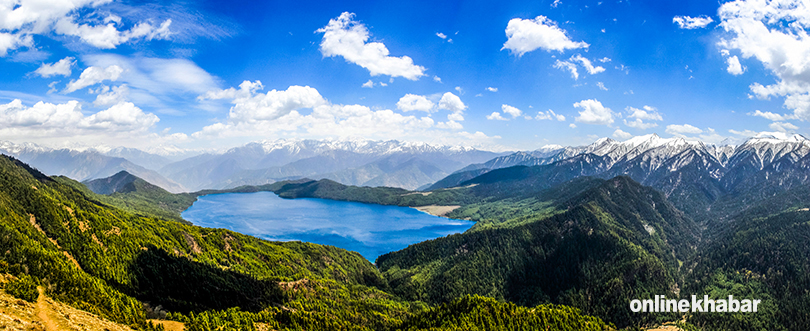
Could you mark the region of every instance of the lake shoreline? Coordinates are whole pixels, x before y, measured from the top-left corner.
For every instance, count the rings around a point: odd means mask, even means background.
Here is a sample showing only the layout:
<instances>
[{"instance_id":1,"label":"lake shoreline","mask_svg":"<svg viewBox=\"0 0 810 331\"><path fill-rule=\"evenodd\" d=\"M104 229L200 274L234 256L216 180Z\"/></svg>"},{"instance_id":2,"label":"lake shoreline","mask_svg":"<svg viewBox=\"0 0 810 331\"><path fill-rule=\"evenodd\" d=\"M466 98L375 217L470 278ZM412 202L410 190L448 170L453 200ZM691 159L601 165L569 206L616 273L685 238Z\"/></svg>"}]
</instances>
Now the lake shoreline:
<instances>
[{"instance_id":1,"label":"lake shoreline","mask_svg":"<svg viewBox=\"0 0 810 331\"><path fill-rule=\"evenodd\" d=\"M450 205L446 206L438 205L426 205L428 206L409 207L425 213L435 216L448 218L446 215L455 210L461 207L460 205Z\"/></svg>"}]
</instances>

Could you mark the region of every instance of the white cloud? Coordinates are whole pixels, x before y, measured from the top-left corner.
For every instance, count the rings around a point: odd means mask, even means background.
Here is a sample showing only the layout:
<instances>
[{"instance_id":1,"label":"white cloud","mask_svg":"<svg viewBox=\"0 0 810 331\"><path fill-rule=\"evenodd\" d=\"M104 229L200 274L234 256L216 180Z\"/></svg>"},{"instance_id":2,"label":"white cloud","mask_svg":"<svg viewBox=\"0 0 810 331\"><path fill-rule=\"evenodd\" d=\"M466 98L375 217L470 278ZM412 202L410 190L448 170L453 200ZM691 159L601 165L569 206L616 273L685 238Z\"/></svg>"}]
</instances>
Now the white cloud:
<instances>
[{"instance_id":1,"label":"white cloud","mask_svg":"<svg viewBox=\"0 0 810 331\"><path fill-rule=\"evenodd\" d=\"M117 104L126 100L130 92L128 86L125 84L121 84L123 85L111 87L106 86L101 90L94 102L94 106L108 106L112 105Z\"/></svg>"},{"instance_id":2,"label":"white cloud","mask_svg":"<svg viewBox=\"0 0 810 331\"><path fill-rule=\"evenodd\" d=\"M724 140L727 144L729 137L726 137L718 134L715 130L711 128L707 128L706 132L703 133L698 136L700 139L702 141L713 144L720 144L724 142Z\"/></svg>"},{"instance_id":3,"label":"white cloud","mask_svg":"<svg viewBox=\"0 0 810 331\"><path fill-rule=\"evenodd\" d=\"M414 64L412 59L407 56L397 57L389 56L389 51L383 43L377 42L369 42L369 32L363 24L353 20L354 13L343 12L339 17L330 20L326 26L315 32L325 34L320 44L320 50L324 57L342 56L347 61L358 65L368 70L372 76L383 75L394 77L403 77L410 80L416 80L424 75L425 68Z\"/></svg>"},{"instance_id":4,"label":"white cloud","mask_svg":"<svg viewBox=\"0 0 810 331\"><path fill-rule=\"evenodd\" d=\"M785 97L784 106L793 110L795 115L804 120L810 120L810 64L807 60L807 55L810 51L810 39L806 30L810 28L810 10L806 1L799 0L767 1L740 0L723 3L718 12L721 20L720 25L728 35L717 44L722 50L739 50L743 59L754 58L779 79L776 84L764 86L756 82L750 86L751 90L759 98L766 99L772 96Z\"/></svg>"},{"instance_id":5,"label":"white cloud","mask_svg":"<svg viewBox=\"0 0 810 331\"><path fill-rule=\"evenodd\" d=\"M728 63L727 71L731 74L737 76L735 75L740 75L744 73L745 69L741 64L737 56L733 56L728 58L727 59L727 65Z\"/></svg>"},{"instance_id":6,"label":"white cloud","mask_svg":"<svg viewBox=\"0 0 810 331\"><path fill-rule=\"evenodd\" d=\"M33 44L33 39L29 34L28 36L24 35L14 34L2 32L4 30L0 29L0 57L4 57L7 55L9 50L13 50L22 47L31 47Z\"/></svg>"},{"instance_id":7,"label":"white cloud","mask_svg":"<svg viewBox=\"0 0 810 331\"><path fill-rule=\"evenodd\" d=\"M604 107L597 99L586 99L588 100L583 100L574 104L574 107L583 109L579 112L579 116L575 118L576 121L587 124L600 125L609 125L614 122L613 113L610 108Z\"/></svg>"},{"instance_id":8,"label":"white cloud","mask_svg":"<svg viewBox=\"0 0 810 331\"><path fill-rule=\"evenodd\" d=\"M464 111L467 107L461 100L459 97L450 92L445 92L439 102L439 109L443 109L448 110L454 113L460 113Z\"/></svg>"},{"instance_id":9,"label":"white cloud","mask_svg":"<svg viewBox=\"0 0 810 331\"><path fill-rule=\"evenodd\" d=\"M748 115L762 117L772 121L781 121L798 119L798 117L794 115L783 115L770 112L763 112L759 110L756 110L756 111L752 113L748 113Z\"/></svg>"},{"instance_id":10,"label":"white cloud","mask_svg":"<svg viewBox=\"0 0 810 331\"><path fill-rule=\"evenodd\" d=\"M738 131L736 130L730 129L729 132L733 134L745 137L751 137L755 136L759 134L760 133L755 131L749 130Z\"/></svg>"},{"instance_id":11,"label":"white cloud","mask_svg":"<svg viewBox=\"0 0 810 331\"><path fill-rule=\"evenodd\" d=\"M522 115L522 111L515 107L509 105L503 104L502 106L502 110L504 114L508 114L514 118L518 117L518 116Z\"/></svg>"},{"instance_id":12,"label":"white cloud","mask_svg":"<svg viewBox=\"0 0 810 331\"><path fill-rule=\"evenodd\" d=\"M497 92L498 90L498 88L492 87L487 87L486 90L490 92Z\"/></svg>"},{"instance_id":13,"label":"white cloud","mask_svg":"<svg viewBox=\"0 0 810 331\"><path fill-rule=\"evenodd\" d=\"M553 110L550 109L546 112L538 111L538 115L534 116L536 120L551 120L555 119L558 121L565 121L565 116L564 116L560 114L556 114Z\"/></svg>"},{"instance_id":14,"label":"white cloud","mask_svg":"<svg viewBox=\"0 0 810 331\"><path fill-rule=\"evenodd\" d=\"M561 4L561 0L554 0L554 2L550 5L552 8L556 8Z\"/></svg>"},{"instance_id":15,"label":"white cloud","mask_svg":"<svg viewBox=\"0 0 810 331\"><path fill-rule=\"evenodd\" d=\"M515 18L509 21L505 32L508 39L504 44L502 49L508 49L511 53L515 54L519 57L528 52L541 48L547 51L557 51L561 52L568 49L586 48L590 46L584 42L573 42L566 34L566 32L558 27L555 22L544 16L539 16L534 19L525 19Z\"/></svg>"},{"instance_id":16,"label":"white cloud","mask_svg":"<svg viewBox=\"0 0 810 331\"><path fill-rule=\"evenodd\" d=\"M578 71L576 66L574 63L566 61L556 60L554 67L562 70L566 70L570 72L571 76L577 81L579 76Z\"/></svg>"},{"instance_id":17,"label":"white cloud","mask_svg":"<svg viewBox=\"0 0 810 331\"><path fill-rule=\"evenodd\" d=\"M577 128L576 124L575 123L571 123L570 122L569 127L573 129L573 128Z\"/></svg>"},{"instance_id":18,"label":"white cloud","mask_svg":"<svg viewBox=\"0 0 810 331\"><path fill-rule=\"evenodd\" d=\"M569 71L573 78L577 80L579 76L578 70L576 64L578 63L585 69L588 74L592 75L600 73L605 71L605 68L600 66L594 66L591 61L578 54L573 56L567 61L556 60L554 66L556 68ZM604 86L602 83L602 87Z\"/></svg>"},{"instance_id":19,"label":"white cloud","mask_svg":"<svg viewBox=\"0 0 810 331\"><path fill-rule=\"evenodd\" d=\"M369 80L361 85L362 88L373 88L374 84L372 80L369 79Z\"/></svg>"},{"instance_id":20,"label":"white cloud","mask_svg":"<svg viewBox=\"0 0 810 331\"><path fill-rule=\"evenodd\" d=\"M217 79L188 59L171 59L136 57L126 57L109 54L82 56L82 62L98 67L118 66L124 69L117 81L128 85L129 91L128 99L141 107L148 107L161 112L176 114L199 109L208 111L221 109L221 104L215 107L210 103L199 103L185 102L192 96L206 94L206 92L218 89Z\"/></svg>"},{"instance_id":21,"label":"white cloud","mask_svg":"<svg viewBox=\"0 0 810 331\"><path fill-rule=\"evenodd\" d=\"M272 90L264 94L255 92L262 88L261 81L252 82L246 81L241 84L239 90L233 89L208 91L203 98L208 99L232 99L232 106L229 113L229 120L236 123L245 122L272 121L288 114L295 110L314 107L327 104L326 100L321 96L317 90L308 86L291 86L286 90L282 91Z\"/></svg>"},{"instance_id":22,"label":"white cloud","mask_svg":"<svg viewBox=\"0 0 810 331\"><path fill-rule=\"evenodd\" d=\"M666 132L677 136L683 136L687 134L698 134L703 133L703 130L689 124L684 124L682 125L668 125L666 128Z\"/></svg>"},{"instance_id":23,"label":"white cloud","mask_svg":"<svg viewBox=\"0 0 810 331\"><path fill-rule=\"evenodd\" d=\"M452 122L457 122L464 121L464 118L462 114L460 113L450 113L452 114L448 114L447 119Z\"/></svg>"},{"instance_id":24,"label":"white cloud","mask_svg":"<svg viewBox=\"0 0 810 331\"><path fill-rule=\"evenodd\" d=\"M68 36L76 36L86 43L98 48L107 49L112 49L119 45L134 39L143 39L149 41L155 39L168 39L171 34L169 27L173 21L169 19L156 26L154 26L148 22L142 22L136 25L129 30L121 31L117 28L115 22L110 22L104 25L78 24L71 17L59 19L55 24L54 31L57 33Z\"/></svg>"},{"instance_id":25,"label":"white cloud","mask_svg":"<svg viewBox=\"0 0 810 331\"><path fill-rule=\"evenodd\" d=\"M156 24L150 20L134 23L130 29L123 29L122 18L98 9L102 5L108 4L112 0L55 0L46 2L36 1L13 1L0 5L0 23L0 56L6 56L8 51L22 47L34 47L32 35L40 35L47 36L52 35L73 36L94 47L109 49L133 40L169 39L171 33L170 29L171 20L166 20L160 23Z\"/></svg>"},{"instance_id":26,"label":"white cloud","mask_svg":"<svg viewBox=\"0 0 810 331\"><path fill-rule=\"evenodd\" d=\"M433 80L436 82L442 83L442 82L441 78L437 76L433 76Z\"/></svg>"},{"instance_id":27,"label":"white cloud","mask_svg":"<svg viewBox=\"0 0 810 331\"><path fill-rule=\"evenodd\" d=\"M430 113L433 109L435 105L432 101L428 100L425 96L411 94L407 94L398 100L396 105L398 109L406 112L411 111L421 111Z\"/></svg>"},{"instance_id":28,"label":"white cloud","mask_svg":"<svg viewBox=\"0 0 810 331\"><path fill-rule=\"evenodd\" d=\"M578 55L572 56L570 60L578 62L586 69L588 73L592 75L606 71L604 70L606 69L600 66L593 66L590 60L581 56L582 55L576 54Z\"/></svg>"},{"instance_id":29,"label":"white cloud","mask_svg":"<svg viewBox=\"0 0 810 331\"><path fill-rule=\"evenodd\" d=\"M437 35L436 36L442 39L447 39L447 35L444 34L440 32L435 34Z\"/></svg>"},{"instance_id":30,"label":"white cloud","mask_svg":"<svg viewBox=\"0 0 810 331\"><path fill-rule=\"evenodd\" d=\"M485 117L489 120L493 120L508 121L508 119L501 116L502 115L498 112L494 112L489 115Z\"/></svg>"},{"instance_id":31,"label":"white cloud","mask_svg":"<svg viewBox=\"0 0 810 331\"><path fill-rule=\"evenodd\" d=\"M92 66L83 71L78 80L72 80L68 83L64 93L70 93L80 89L97 84L107 80L112 81L116 81L124 71L124 69L117 65L112 65L105 68Z\"/></svg>"},{"instance_id":32,"label":"white cloud","mask_svg":"<svg viewBox=\"0 0 810 331\"><path fill-rule=\"evenodd\" d=\"M599 89L604 91L608 91L608 89L604 84L603 82L597 82L597 84L596 84Z\"/></svg>"},{"instance_id":33,"label":"white cloud","mask_svg":"<svg viewBox=\"0 0 810 331\"><path fill-rule=\"evenodd\" d=\"M645 121L662 121L663 119L661 115L656 108L645 105L642 109L631 107L627 107L626 110L628 114L624 122L627 126L644 130L654 127L658 127L658 123L654 123L644 122ZM635 120L629 121L627 120L631 118Z\"/></svg>"},{"instance_id":34,"label":"white cloud","mask_svg":"<svg viewBox=\"0 0 810 331\"><path fill-rule=\"evenodd\" d=\"M125 102L116 104L109 108L88 116L84 115L79 102L74 100L61 104L39 102L30 107L24 105L18 98L7 104L0 104L0 139L11 139L31 141L38 141L63 142L68 137L71 141L106 142L117 140L127 140L149 135L148 131L160 120L156 115L144 112L133 104Z\"/></svg>"},{"instance_id":35,"label":"white cloud","mask_svg":"<svg viewBox=\"0 0 810 331\"><path fill-rule=\"evenodd\" d=\"M692 17L686 16L675 16L673 19L673 23L676 23L682 29L693 29L704 28L714 21L712 18L707 16Z\"/></svg>"},{"instance_id":36,"label":"white cloud","mask_svg":"<svg viewBox=\"0 0 810 331\"><path fill-rule=\"evenodd\" d=\"M67 57L62 59L55 63L50 64L44 63L37 69L33 72L44 78L47 78L58 75L69 77L72 72L71 68L75 63L75 58L71 57Z\"/></svg>"},{"instance_id":37,"label":"white cloud","mask_svg":"<svg viewBox=\"0 0 810 331\"><path fill-rule=\"evenodd\" d=\"M616 129L613 134L613 137L624 140L628 139L632 137L632 134L625 132L620 129Z\"/></svg>"},{"instance_id":38,"label":"white cloud","mask_svg":"<svg viewBox=\"0 0 810 331\"><path fill-rule=\"evenodd\" d=\"M769 127L773 130L786 133L793 132L794 132L800 128L791 123L785 122L774 122L769 125Z\"/></svg>"},{"instance_id":39,"label":"white cloud","mask_svg":"<svg viewBox=\"0 0 810 331\"><path fill-rule=\"evenodd\" d=\"M500 150L504 150L495 141L501 137L460 131L464 127L453 119L455 114L449 114L447 122L438 122L427 116L407 115L387 109L374 110L362 105L339 105L328 103L313 88L311 94L324 102L313 102L308 105L319 104L309 108L304 107L290 111L280 117L270 116L253 117L251 121L237 115L237 111L232 111L227 120L209 125L191 135L195 138L218 142L237 137L250 137L260 139L283 136L294 137L302 137L315 139L330 138L363 137L367 139L395 139L407 141L430 141L434 143L480 146ZM215 91L211 95L234 96L238 99L266 98L264 94L255 92L255 83L243 84L244 87ZM290 94L296 87L292 87L278 93ZM296 102L297 106L301 106L303 102ZM289 104L284 101L275 104ZM234 98L233 103L240 102Z\"/></svg>"},{"instance_id":40,"label":"white cloud","mask_svg":"<svg viewBox=\"0 0 810 331\"><path fill-rule=\"evenodd\" d=\"M607 57L603 57L605 58L599 59L599 62L606 63L613 61L609 58Z\"/></svg>"}]
</instances>

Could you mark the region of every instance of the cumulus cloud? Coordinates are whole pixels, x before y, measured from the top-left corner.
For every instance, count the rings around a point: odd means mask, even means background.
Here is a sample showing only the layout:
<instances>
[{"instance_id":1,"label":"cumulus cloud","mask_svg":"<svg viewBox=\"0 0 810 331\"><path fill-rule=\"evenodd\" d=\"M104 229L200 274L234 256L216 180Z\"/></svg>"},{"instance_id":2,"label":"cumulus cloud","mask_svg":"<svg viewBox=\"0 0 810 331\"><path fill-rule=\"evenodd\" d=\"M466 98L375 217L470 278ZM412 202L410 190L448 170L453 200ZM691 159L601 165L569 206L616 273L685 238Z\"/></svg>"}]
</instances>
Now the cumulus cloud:
<instances>
[{"instance_id":1,"label":"cumulus cloud","mask_svg":"<svg viewBox=\"0 0 810 331\"><path fill-rule=\"evenodd\" d=\"M48 35L53 34L65 36L77 37L83 42L98 48L109 49L134 40L168 39L171 35L170 28L172 21L168 19L158 23L148 20L135 23L129 29L125 29L121 17L101 12L95 8L111 2L110 0L53 0L46 3L41 3L37 1L16 1L5 4L0 4L0 56L6 56L8 51L21 47L33 47L33 35Z\"/></svg>"},{"instance_id":2,"label":"cumulus cloud","mask_svg":"<svg viewBox=\"0 0 810 331\"><path fill-rule=\"evenodd\" d=\"M806 61L810 48L810 38L806 32L810 27L810 10L805 0L769 1L738 0L724 3L718 11L721 26L727 34L718 44L722 50L739 50L743 59L752 58L758 60L778 79L777 83L766 86L756 83L751 85L751 90L757 98L767 99L772 96L785 97L784 106L793 110L794 114L803 120L810 120L810 62Z\"/></svg>"},{"instance_id":3,"label":"cumulus cloud","mask_svg":"<svg viewBox=\"0 0 810 331\"><path fill-rule=\"evenodd\" d=\"M266 93L256 93L263 88L260 81L244 81L238 89L231 88L223 90L212 90L203 95L200 99L231 99L232 106L229 113L229 120L236 123L245 122L271 121L286 115L295 110L314 107L327 104L326 100L321 96L317 90L308 86L291 86L286 90L282 91L272 90Z\"/></svg>"},{"instance_id":4,"label":"cumulus cloud","mask_svg":"<svg viewBox=\"0 0 810 331\"><path fill-rule=\"evenodd\" d=\"M676 23L682 29L693 29L704 28L714 21L711 17L705 16L694 17L684 16L675 16L673 19L673 23Z\"/></svg>"},{"instance_id":5,"label":"cumulus cloud","mask_svg":"<svg viewBox=\"0 0 810 331\"><path fill-rule=\"evenodd\" d=\"M741 64L737 56L732 56L728 58L727 59L727 72L728 72L733 75L740 75L744 73L745 69Z\"/></svg>"},{"instance_id":6,"label":"cumulus cloud","mask_svg":"<svg viewBox=\"0 0 810 331\"><path fill-rule=\"evenodd\" d=\"M666 132L673 135L679 136L683 136L687 134L698 134L703 133L703 130L689 124L685 124L681 125L668 125L666 128Z\"/></svg>"},{"instance_id":7,"label":"cumulus cloud","mask_svg":"<svg viewBox=\"0 0 810 331\"><path fill-rule=\"evenodd\" d=\"M442 82L441 78L437 76L433 76L433 79L435 82L442 83Z\"/></svg>"},{"instance_id":8,"label":"cumulus cloud","mask_svg":"<svg viewBox=\"0 0 810 331\"><path fill-rule=\"evenodd\" d=\"M373 88L374 85L373 81L369 79L369 80L360 86L363 88Z\"/></svg>"},{"instance_id":9,"label":"cumulus cloud","mask_svg":"<svg viewBox=\"0 0 810 331\"><path fill-rule=\"evenodd\" d=\"M650 123L644 121L662 121L663 119L661 115L656 108L645 105L642 109L631 107L626 107L627 115L627 119L624 119L624 124L630 127L636 128L644 130L654 127L658 127L658 123ZM633 119L633 120L628 121L628 119Z\"/></svg>"},{"instance_id":10,"label":"cumulus cloud","mask_svg":"<svg viewBox=\"0 0 810 331\"><path fill-rule=\"evenodd\" d=\"M614 121L614 114L611 109L603 106L602 103L595 99L587 99L576 103L572 106L583 109L579 113L579 115L574 119L578 122L596 125L611 125Z\"/></svg>"},{"instance_id":11,"label":"cumulus cloud","mask_svg":"<svg viewBox=\"0 0 810 331\"><path fill-rule=\"evenodd\" d=\"M271 91L266 94L259 92L262 83L245 81L240 87L214 91L201 97L201 99L215 98L230 99L233 106L227 119L207 126L191 136L200 139L217 139L235 137L253 137L257 138L276 137L280 135L313 138L327 138L361 136L368 139L391 139L429 141L438 143L461 144L469 146L471 142L465 142L463 137L473 137L477 139L474 145L485 146L496 146L495 140L499 137L482 136L459 131L464 127L458 122L464 118L457 118L455 113L450 114L447 121L439 122L427 116L400 113L389 109L374 110L362 105L345 105L331 104L313 88L291 86L285 91ZM238 111L238 107L254 109L243 105L254 105L256 99L261 100L266 109L262 111ZM462 110L466 108L455 104L452 110Z\"/></svg>"},{"instance_id":12,"label":"cumulus cloud","mask_svg":"<svg viewBox=\"0 0 810 331\"><path fill-rule=\"evenodd\" d=\"M394 77L403 77L410 80L416 80L424 75L426 68L414 64L412 59L407 56L398 57L390 56L387 48L382 42L369 42L369 31L363 24L353 20L354 13L344 12L338 17L330 20L326 26L315 32L324 34L320 46L320 50L324 57L341 56L347 61L358 65L368 70L372 76L383 75Z\"/></svg>"},{"instance_id":13,"label":"cumulus cloud","mask_svg":"<svg viewBox=\"0 0 810 331\"><path fill-rule=\"evenodd\" d=\"M440 110L441 109L448 110L452 112L456 121L463 121L462 113L468 107L463 103L459 97L450 92L445 92L442 96L438 104Z\"/></svg>"},{"instance_id":14,"label":"cumulus cloud","mask_svg":"<svg viewBox=\"0 0 810 331\"><path fill-rule=\"evenodd\" d=\"M565 121L565 116L564 116L560 114L556 114L553 110L550 109L546 112L539 111L537 115L536 114L535 119L540 120L552 120L556 119L558 121Z\"/></svg>"},{"instance_id":15,"label":"cumulus cloud","mask_svg":"<svg viewBox=\"0 0 810 331\"><path fill-rule=\"evenodd\" d=\"M411 94L407 94L398 100L397 104L397 108L401 110L406 112L411 111L421 111L430 113L433 109L435 105L432 101L428 100L425 96Z\"/></svg>"},{"instance_id":16,"label":"cumulus cloud","mask_svg":"<svg viewBox=\"0 0 810 331\"><path fill-rule=\"evenodd\" d=\"M109 80L110 81L116 81L124 71L124 69L117 65L112 65L105 68L97 67L93 66L88 68L83 71L78 80L72 80L68 83L64 92L68 93Z\"/></svg>"},{"instance_id":17,"label":"cumulus cloud","mask_svg":"<svg viewBox=\"0 0 810 331\"><path fill-rule=\"evenodd\" d=\"M149 41L155 39L168 39L171 34L169 27L173 21L169 19L155 26L148 22L143 22L136 25L128 30L120 31L116 25L116 22L110 22L104 25L84 24L80 24L69 18L65 18L57 21L54 27L54 32L68 36L74 36L79 38L86 43L101 49L112 49L119 45L135 39L143 39Z\"/></svg>"},{"instance_id":18,"label":"cumulus cloud","mask_svg":"<svg viewBox=\"0 0 810 331\"><path fill-rule=\"evenodd\" d=\"M515 107L505 104L502 105L502 110L504 114L508 114L513 118L515 118L521 115L522 115L522 111L519 109Z\"/></svg>"},{"instance_id":19,"label":"cumulus cloud","mask_svg":"<svg viewBox=\"0 0 810 331\"><path fill-rule=\"evenodd\" d=\"M99 137L130 136L134 134L143 134L156 124L160 120L156 115L144 112L133 104L126 102L118 103L107 109L85 117L78 101L69 101L63 104L56 104L39 102L30 107L24 105L18 98L7 104L0 104L0 139L7 139L11 137L18 139L38 139L46 137L50 139L62 139L66 137L79 140L86 136Z\"/></svg>"},{"instance_id":20,"label":"cumulus cloud","mask_svg":"<svg viewBox=\"0 0 810 331\"><path fill-rule=\"evenodd\" d=\"M616 129L613 134L613 138L614 137L618 139L624 140L628 139L632 137L632 134L625 132L620 129Z\"/></svg>"},{"instance_id":21,"label":"cumulus cloud","mask_svg":"<svg viewBox=\"0 0 810 331\"><path fill-rule=\"evenodd\" d=\"M34 71L34 73L44 78L47 78L58 75L69 77L72 72L71 68L75 63L75 58L71 57L67 57L62 59L55 63L47 64L49 63L43 63L39 68Z\"/></svg>"},{"instance_id":22,"label":"cumulus cloud","mask_svg":"<svg viewBox=\"0 0 810 331\"><path fill-rule=\"evenodd\" d=\"M485 117L489 120L493 120L508 121L508 119L503 117L502 116L499 112L494 112L489 115Z\"/></svg>"},{"instance_id":23,"label":"cumulus cloud","mask_svg":"<svg viewBox=\"0 0 810 331\"><path fill-rule=\"evenodd\" d=\"M512 53L519 57L527 53L540 48L547 51L557 51L561 52L568 49L586 48L590 46L584 42L574 42L567 36L565 31L557 26L555 22L544 16L539 16L534 19L525 19L515 18L509 21L505 32L508 39L504 44L501 50L508 49Z\"/></svg>"},{"instance_id":24,"label":"cumulus cloud","mask_svg":"<svg viewBox=\"0 0 810 331\"><path fill-rule=\"evenodd\" d=\"M437 34L436 32L436 36L442 39L447 39L447 35L443 34L445 33L438 32Z\"/></svg>"},{"instance_id":25,"label":"cumulus cloud","mask_svg":"<svg viewBox=\"0 0 810 331\"><path fill-rule=\"evenodd\" d=\"M490 92L497 92L498 90L498 88L492 87L487 87L486 90Z\"/></svg>"},{"instance_id":26,"label":"cumulus cloud","mask_svg":"<svg viewBox=\"0 0 810 331\"><path fill-rule=\"evenodd\" d=\"M95 101L93 102L94 106L108 106L122 102L126 100L130 92L128 87L125 83L121 85L112 87L104 86L98 94Z\"/></svg>"}]
</instances>

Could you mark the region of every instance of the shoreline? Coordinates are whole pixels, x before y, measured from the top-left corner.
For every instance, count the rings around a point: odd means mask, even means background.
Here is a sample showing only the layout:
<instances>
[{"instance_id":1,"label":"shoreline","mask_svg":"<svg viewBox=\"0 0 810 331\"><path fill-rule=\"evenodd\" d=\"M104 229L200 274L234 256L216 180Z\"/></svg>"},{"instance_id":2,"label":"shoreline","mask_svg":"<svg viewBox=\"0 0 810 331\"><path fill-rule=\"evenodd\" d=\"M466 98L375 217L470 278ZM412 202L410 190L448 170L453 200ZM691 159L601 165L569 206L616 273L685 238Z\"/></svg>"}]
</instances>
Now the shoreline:
<instances>
[{"instance_id":1,"label":"shoreline","mask_svg":"<svg viewBox=\"0 0 810 331\"><path fill-rule=\"evenodd\" d=\"M427 206L409 207L417 210L431 215L440 217L444 217L451 212L461 207L460 205L451 205L447 206L437 205L425 205Z\"/></svg>"}]
</instances>

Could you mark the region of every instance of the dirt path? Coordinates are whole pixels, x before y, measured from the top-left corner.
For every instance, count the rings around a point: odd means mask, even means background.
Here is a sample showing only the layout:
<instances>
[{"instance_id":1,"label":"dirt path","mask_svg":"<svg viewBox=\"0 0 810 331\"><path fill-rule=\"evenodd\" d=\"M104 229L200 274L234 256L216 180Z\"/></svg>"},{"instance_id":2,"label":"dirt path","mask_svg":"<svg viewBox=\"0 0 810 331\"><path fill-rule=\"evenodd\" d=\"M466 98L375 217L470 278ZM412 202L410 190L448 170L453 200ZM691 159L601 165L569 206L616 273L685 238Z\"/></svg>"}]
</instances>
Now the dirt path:
<instances>
[{"instance_id":1,"label":"dirt path","mask_svg":"<svg viewBox=\"0 0 810 331\"><path fill-rule=\"evenodd\" d=\"M37 300L36 307L36 313L37 317L41 320L46 331L56 331L60 330L73 329L66 325L59 325L62 323L57 323L55 317L54 319L55 314L44 293L44 289L42 287L38 287L39 296Z\"/></svg>"}]
</instances>

